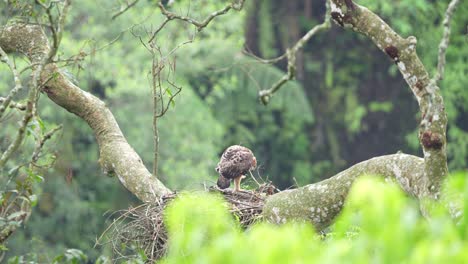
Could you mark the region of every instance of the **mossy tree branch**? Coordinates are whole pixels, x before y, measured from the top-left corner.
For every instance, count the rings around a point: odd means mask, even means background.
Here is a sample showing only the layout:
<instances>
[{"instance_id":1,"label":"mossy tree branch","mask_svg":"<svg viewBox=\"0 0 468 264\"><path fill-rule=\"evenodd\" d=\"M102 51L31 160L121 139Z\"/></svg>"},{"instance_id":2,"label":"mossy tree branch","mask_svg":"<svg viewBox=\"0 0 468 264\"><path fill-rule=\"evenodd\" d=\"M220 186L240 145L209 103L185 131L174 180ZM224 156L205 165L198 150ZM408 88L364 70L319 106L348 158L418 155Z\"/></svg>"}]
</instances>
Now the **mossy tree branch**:
<instances>
[{"instance_id":1,"label":"mossy tree branch","mask_svg":"<svg viewBox=\"0 0 468 264\"><path fill-rule=\"evenodd\" d=\"M420 197L424 191L422 188L424 181L424 163L423 159L415 156L404 154L394 154L373 158L355 165L326 180L295 189L286 190L268 197L263 210L263 215L269 222L278 223L284 223L290 220L302 220L312 222L317 229L320 230L330 225L341 210L351 186L355 179L362 175L377 175L385 177L386 180L398 183L405 192L414 197Z\"/></svg>"},{"instance_id":2,"label":"mossy tree branch","mask_svg":"<svg viewBox=\"0 0 468 264\"><path fill-rule=\"evenodd\" d=\"M446 134L447 118L442 96L436 82L432 81L426 69L420 60L416 52L416 38L412 36L404 38L399 35L387 24L378 16L366 8L350 1L338 0L331 0L331 15L334 21L339 25L365 35L370 38L379 49L386 53L393 62L397 65L399 70L415 96L419 105L422 119L419 125L419 138L424 154L424 169L426 181L425 186L425 193L434 198L438 197L442 181L448 173L446 149Z\"/></svg>"},{"instance_id":3,"label":"mossy tree branch","mask_svg":"<svg viewBox=\"0 0 468 264\"><path fill-rule=\"evenodd\" d=\"M365 174L381 175L390 180L397 182L406 193L418 198L438 198L443 180L448 173L446 150L446 133L447 119L444 105L440 90L437 86L440 70L435 78L431 79L427 71L416 53L416 38L412 36L405 39L400 36L378 16L364 7L358 5L349 0L330 0L331 12L332 19L339 25L365 35L370 38L379 49L386 53L397 66L416 98L422 115L422 119L419 128L419 138L424 154L424 159L406 154L398 154L379 157L362 162L340 173L333 177L318 183L291 190L287 190L271 196L266 200L263 215L269 221L275 223L283 223L292 219L310 221L320 230L329 225L340 211L352 183L359 176ZM449 6L444 21L445 31L441 46L445 47L439 54L439 66L444 53L448 41L449 21L458 0L453 0Z\"/></svg>"},{"instance_id":4,"label":"mossy tree branch","mask_svg":"<svg viewBox=\"0 0 468 264\"><path fill-rule=\"evenodd\" d=\"M163 195L172 192L150 174L138 155L128 143L122 133L112 113L100 99L82 90L71 82L59 69L55 64L51 63L45 66L41 75L42 91L55 103L86 121L93 130L100 150L100 164L106 174L117 176L122 184L142 201L153 201ZM50 47L46 35L39 26L24 24L13 24L0 29L0 46L6 53L17 52L26 56L32 64L40 62L48 55Z\"/></svg>"},{"instance_id":5,"label":"mossy tree branch","mask_svg":"<svg viewBox=\"0 0 468 264\"><path fill-rule=\"evenodd\" d=\"M439 45L438 60L437 71L434 80L437 82L443 79L445 64L446 64L445 53L446 55L446 50L448 47L450 35L450 24L452 16L457 6L460 1L458 0L452 0L449 4L447 9L445 15L442 25L444 26L444 30L443 37Z\"/></svg>"},{"instance_id":6,"label":"mossy tree branch","mask_svg":"<svg viewBox=\"0 0 468 264\"><path fill-rule=\"evenodd\" d=\"M362 174L377 174L396 182L408 193L418 198L427 197L437 198L442 181L448 173L446 155L446 128L447 120L442 97L435 81L431 81L427 72L416 54L416 37L403 38L396 33L381 19L366 8L347 0L330 0L331 16L340 26L354 30L367 36L396 63L401 73L413 92L419 104L422 115L419 137L424 153L424 159L404 154L398 154L379 157L362 162L324 181L292 190L287 190L268 197L262 214L271 222L280 223L293 219L311 221L320 229L330 224L341 209L352 182ZM117 175L121 183L131 192L143 201L152 201L171 192L146 169L140 158L127 142L111 112L101 100L76 86L63 75L55 64L49 63L41 72L42 90L52 101L86 121L93 130L100 150L100 164L106 173ZM6 53L17 52L24 54L33 64L43 61L49 52L50 47L46 36L38 25L14 24L0 28L0 46Z\"/></svg>"}]
</instances>

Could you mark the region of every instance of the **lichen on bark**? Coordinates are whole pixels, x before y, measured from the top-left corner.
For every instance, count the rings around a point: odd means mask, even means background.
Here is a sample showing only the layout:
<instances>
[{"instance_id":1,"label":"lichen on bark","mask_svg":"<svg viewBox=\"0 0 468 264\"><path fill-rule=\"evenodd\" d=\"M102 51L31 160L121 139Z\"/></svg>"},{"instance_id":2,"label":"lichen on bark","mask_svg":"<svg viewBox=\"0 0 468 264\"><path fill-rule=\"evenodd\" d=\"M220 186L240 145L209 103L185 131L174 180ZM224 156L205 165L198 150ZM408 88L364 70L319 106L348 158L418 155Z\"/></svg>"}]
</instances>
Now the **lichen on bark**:
<instances>
[{"instance_id":1,"label":"lichen on bark","mask_svg":"<svg viewBox=\"0 0 468 264\"><path fill-rule=\"evenodd\" d=\"M317 183L308 185L295 189L283 191L267 198L264 206L263 215L269 222L280 224L291 220L298 221L311 221L317 229L320 230L328 226L339 213L345 202L348 193L354 181L361 175L374 175L377 177L383 176L386 180L397 183L407 194L419 198L423 196L423 189L420 187L424 180L424 163L423 159L415 156L404 154L394 154L374 158L357 164L345 170L330 178Z\"/></svg>"},{"instance_id":2,"label":"lichen on bark","mask_svg":"<svg viewBox=\"0 0 468 264\"><path fill-rule=\"evenodd\" d=\"M436 199L438 198L443 179L447 176L448 172L446 149L446 136L447 118L443 100L440 90L435 81L430 78L426 69L420 60L417 54L416 49L417 39L413 36L403 38L378 16L365 7L353 3L353 8L348 8L347 3L352 1L336 0L329 0L333 11L336 15L332 18L336 23L345 28L349 28L370 38L378 48L388 55L390 59L396 64L399 70L415 96L419 106L422 118L419 127L419 138L424 155L424 169L425 177L424 190L426 195Z\"/></svg>"},{"instance_id":3,"label":"lichen on bark","mask_svg":"<svg viewBox=\"0 0 468 264\"><path fill-rule=\"evenodd\" d=\"M133 148L129 145L121 131L112 113L100 99L74 85L59 69L54 63L45 66L41 74L42 90L52 101L86 121L95 134L100 151L100 157L99 161L105 173L117 176L121 183L141 200L147 202L153 201L171 192L163 183L151 175ZM39 63L48 52L49 48L47 37L40 26L25 24L13 24L0 28L0 46L7 52L17 52L26 56L32 64Z\"/></svg>"},{"instance_id":4,"label":"lichen on bark","mask_svg":"<svg viewBox=\"0 0 468 264\"><path fill-rule=\"evenodd\" d=\"M379 17L364 7L358 5L349 0L330 0L331 16L337 24L368 36L380 50L389 56L389 60L395 63L414 94L420 107L422 118L419 135L424 154L424 160L415 156L400 154L378 157L360 163L324 181L269 196L266 200L263 213L266 220L276 223L283 223L290 220L310 221L319 229L327 227L340 212L350 188L357 177L364 174L380 175L399 184L406 193L418 198L429 196L437 198L442 180L447 174L446 151L446 136L445 132L447 121L443 101L436 83L432 81L416 53L416 38L411 36L407 38L401 37ZM138 155L127 142L110 110L96 97L82 90L67 79L54 64L48 64L41 75L45 84L42 90L52 101L85 120L94 131L100 151L100 163L105 172L116 176L125 187L143 201L152 201L171 192L145 168ZM33 64L42 60L49 49L47 38L39 25L14 24L0 28L0 46L7 52L18 52L24 54Z\"/></svg>"}]
</instances>

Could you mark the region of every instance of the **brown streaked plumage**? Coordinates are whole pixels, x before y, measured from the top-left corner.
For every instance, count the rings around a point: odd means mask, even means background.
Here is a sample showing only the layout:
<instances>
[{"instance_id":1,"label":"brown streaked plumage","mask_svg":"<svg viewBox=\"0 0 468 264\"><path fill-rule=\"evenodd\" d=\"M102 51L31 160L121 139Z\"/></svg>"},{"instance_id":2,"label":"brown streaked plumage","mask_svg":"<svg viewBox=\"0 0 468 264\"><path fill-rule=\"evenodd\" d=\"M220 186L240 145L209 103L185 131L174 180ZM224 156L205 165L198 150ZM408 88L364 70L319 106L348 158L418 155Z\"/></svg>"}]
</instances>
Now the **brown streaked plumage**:
<instances>
[{"instance_id":1,"label":"brown streaked plumage","mask_svg":"<svg viewBox=\"0 0 468 264\"><path fill-rule=\"evenodd\" d=\"M237 145L234 145L227 148L222 155L221 159L216 168L216 171L220 174L217 182L217 186L222 189L228 188L230 185L230 180L234 180L235 186L235 191L240 191L240 181L245 177L244 175L251 170L255 169L256 165L256 159L251 150L245 147Z\"/></svg>"}]
</instances>

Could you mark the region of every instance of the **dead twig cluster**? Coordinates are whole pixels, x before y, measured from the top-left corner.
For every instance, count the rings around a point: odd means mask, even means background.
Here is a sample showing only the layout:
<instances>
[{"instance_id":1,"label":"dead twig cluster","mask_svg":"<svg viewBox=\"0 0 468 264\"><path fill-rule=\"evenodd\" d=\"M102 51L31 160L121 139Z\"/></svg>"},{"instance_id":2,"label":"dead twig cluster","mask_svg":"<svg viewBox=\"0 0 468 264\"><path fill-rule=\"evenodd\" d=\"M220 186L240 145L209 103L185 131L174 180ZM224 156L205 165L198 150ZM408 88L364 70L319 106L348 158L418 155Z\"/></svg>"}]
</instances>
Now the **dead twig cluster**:
<instances>
[{"instance_id":1,"label":"dead twig cluster","mask_svg":"<svg viewBox=\"0 0 468 264\"><path fill-rule=\"evenodd\" d=\"M262 220L262 215L261 215L266 196L272 194L275 187L270 184L262 184L259 189L251 191L246 191L234 192L229 189L222 190L214 186L209 188L209 191L212 192L220 193L224 198L229 205L229 209L231 214L237 219L243 228L247 228L251 225Z\"/></svg>"},{"instance_id":2,"label":"dead twig cluster","mask_svg":"<svg viewBox=\"0 0 468 264\"><path fill-rule=\"evenodd\" d=\"M151 263L163 257L166 253L168 236L164 223L164 211L168 203L178 196L175 193L162 197L159 201L152 203L146 203L136 207L116 212L118 216L104 232L95 244L98 245L111 245L115 256L115 260L131 258L142 252L146 255L147 261ZM253 224L262 220L262 211L266 196L274 193L276 189L271 183L263 183L258 189L251 191L234 192L231 190L221 190L214 186L207 190L212 193L218 193L223 196L226 201L229 205L229 209L231 213L239 222L243 228L247 228Z\"/></svg>"},{"instance_id":3,"label":"dead twig cluster","mask_svg":"<svg viewBox=\"0 0 468 264\"><path fill-rule=\"evenodd\" d=\"M110 244L115 255L115 260L131 258L142 251L148 259L149 263L161 258L165 255L167 248L167 232L163 222L164 217L163 212L169 201L173 200L176 196L175 193L163 197L156 202L143 204L139 206L116 212L115 214L119 215L105 231L97 241L95 245L106 245Z\"/></svg>"},{"instance_id":4,"label":"dead twig cluster","mask_svg":"<svg viewBox=\"0 0 468 264\"><path fill-rule=\"evenodd\" d=\"M165 26L169 21L174 20L180 20L195 26L198 32L199 32L204 28L215 18L222 15L226 14L229 10L233 9L234 10L239 11L243 8L245 0L239 0L238 2L234 1L228 4L221 9L213 12L207 17L204 20L200 21L188 16L179 15L175 13L168 11L160 1L158 5L160 9L162 14L166 17L159 27L159 28L154 31L152 36L148 42L152 42L156 36Z\"/></svg>"}]
</instances>

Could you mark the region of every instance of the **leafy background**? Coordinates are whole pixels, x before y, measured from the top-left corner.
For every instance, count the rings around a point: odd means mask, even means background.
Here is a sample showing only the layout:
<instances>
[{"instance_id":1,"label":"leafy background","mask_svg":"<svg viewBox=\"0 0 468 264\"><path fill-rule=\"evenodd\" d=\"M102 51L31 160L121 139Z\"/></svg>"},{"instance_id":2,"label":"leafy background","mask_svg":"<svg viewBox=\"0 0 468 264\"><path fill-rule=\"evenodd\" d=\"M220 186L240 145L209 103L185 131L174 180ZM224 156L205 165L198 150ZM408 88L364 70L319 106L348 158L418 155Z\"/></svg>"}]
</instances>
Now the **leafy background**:
<instances>
[{"instance_id":1,"label":"leafy background","mask_svg":"<svg viewBox=\"0 0 468 264\"><path fill-rule=\"evenodd\" d=\"M259 161L258 175L270 180L282 189L318 181L358 162L376 156L401 151L421 156L416 133L418 120L417 103L395 66L368 39L335 26L313 39L298 56L298 79L285 85L274 97L271 104L265 107L258 103L257 92L269 86L282 75L286 64L262 65L241 52L245 48L259 56L270 58L279 55L312 27L324 19L324 1L305 1L251 0L242 13L231 12L219 18L197 35L192 43L182 45L176 53L176 83L184 88L168 112L160 121L160 177L171 189L201 189L206 185L213 185L216 178L214 168L222 151L231 144L242 144L253 149ZM44 262L68 248L81 249L92 259L109 252L107 248L92 248L96 239L112 219L108 213L139 203L116 180L103 176L98 165L98 152L92 132L83 122L51 103L44 95L40 100L40 113L46 126L64 124L63 133L48 147L57 157L56 167L44 172L45 181L39 185L39 202L25 228L16 233L9 243L9 255L28 255ZM120 6L120 1L105 0L99 1L82 0L73 3L59 54L60 58L67 58L83 51L89 54L84 61L66 68L75 78L79 86L103 99L115 115L122 130L148 167L152 167L152 113L149 73L152 58L136 37L145 35L145 29L159 26L163 19L154 1L143 1L115 20L109 19ZM448 136L449 167L453 171L466 169L468 160L468 94L465 89L468 76L467 22L468 4L463 0L453 18L451 43L447 53L446 74L441 86L449 119ZM391 1L373 0L359 0L363 4L378 14L403 36L415 35L418 40L418 53L429 71L435 72L437 46L442 35L441 20L448 1L410 0ZM195 29L174 21L158 35L158 42L165 54L194 35ZM197 1L181 0L175 2L171 10L202 18L228 1L201 0ZM11 85L11 77L3 64L0 68L0 92L5 92ZM0 4L0 23L7 23L15 14L3 0ZM7 145L14 127L1 124L0 146ZM18 119L13 114L7 121L13 123ZM25 62L17 58L17 64L25 66ZM17 156L18 163L27 156Z\"/></svg>"}]
</instances>

